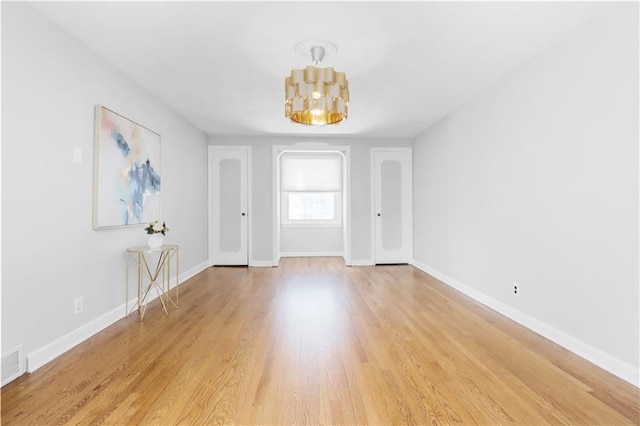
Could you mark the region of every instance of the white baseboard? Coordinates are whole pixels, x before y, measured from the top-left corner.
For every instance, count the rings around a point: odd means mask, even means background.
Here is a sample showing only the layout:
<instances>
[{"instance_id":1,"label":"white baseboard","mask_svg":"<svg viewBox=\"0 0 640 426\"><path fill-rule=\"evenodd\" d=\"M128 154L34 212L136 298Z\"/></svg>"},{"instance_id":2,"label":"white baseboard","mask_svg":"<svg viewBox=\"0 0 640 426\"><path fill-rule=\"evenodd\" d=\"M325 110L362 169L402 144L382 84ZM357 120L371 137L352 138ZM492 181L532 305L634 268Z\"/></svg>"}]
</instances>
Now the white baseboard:
<instances>
[{"instance_id":1,"label":"white baseboard","mask_svg":"<svg viewBox=\"0 0 640 426\"><path fill-rule=\"evenodd\" d=\"M420 262L413 260L412 265L442 282L524 326L607 371L635 386L640 388L640 373L637 368L618 359L613 356L543 322L499 301L492 298Z\"/></svg>"},{"instance_id":2,"label":"white baseboard","mask_svg":"<svg viewBox=\"0 0 640 426\"><path fill-rule=\"evenodd\" d=\"M46 345L27 354L27 371L31 373L75 346L111 325L122 318L126 317L126 312L125 303L119 306L63 336ZM199 265L184 272L179 274L178 281L180 284L194 276L208 267L208 262L204 262ZM159 296L154 292L150 292L148 302L155 299ZM134 298L128 302L130 308L135 305L138 301ZM169 287L175 288L175 279Z\"/></svg>"},{"instance_id":3,"label":"white baseboard","mask_svg":"<svg viewBox=\"0 0 640 426\"><path fill-rule=\"evenodd\" d=\"M369 259L359 259L353 260L352 258L351 265L352 266L372 266L375 264L373 260Z\"/></svg>"},{"instance_id":4,"label":"white baseboard","mask_svg":"<svg viewBox=\"0 0 640 426\"><path fill-rule=\"evenodd\" d=\"M344 252L335 252L281 252L280 255L282 257L344 257Z\"/></svg>"},{"instance_id":5,"label":"white baseboard","mask_svg":"<svg viewBox=\"0 0 640 426\"><path fill-rule=\"evenodd\" d=\"M249 265L251 267L273 267L273 263L270 261L257 261L253 260L255 261L251 261Z\"/></svg>"},{"instance_id":6,"label":"white baseboard","mask_svg":"<svg viewBox=\"0 0 640 426\"><path fill-rule=\"evenodd\" d=\"M184 272L179 275L179 283L181 284L185 281L191 278L209 267L209 265L208 261L206 261Z\"/></svg>"},{"instance_id":7,"label":"white baseboard","mask_svg":"<svg viewBox=\"0 0 640 426\"><path fill-rule=\"evenodd\" d=\"M80 327L44 346L28 354L27 355L27 371L31 373L95 334L124 317L125 305L123 304L116 308Z\"/></svg>"}]
</instances>

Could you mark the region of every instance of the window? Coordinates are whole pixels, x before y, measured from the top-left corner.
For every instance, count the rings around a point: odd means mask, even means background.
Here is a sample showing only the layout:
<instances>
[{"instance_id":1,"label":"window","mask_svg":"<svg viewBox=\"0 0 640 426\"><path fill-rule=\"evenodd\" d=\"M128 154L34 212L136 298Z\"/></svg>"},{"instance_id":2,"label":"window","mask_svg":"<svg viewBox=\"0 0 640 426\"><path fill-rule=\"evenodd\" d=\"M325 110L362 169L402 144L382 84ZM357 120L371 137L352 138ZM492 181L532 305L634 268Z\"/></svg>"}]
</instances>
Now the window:
<instances>
[{"instance_id":1,"label":"window","mask_svg":"<svg viewBox=\"0 0 640 426\"><path fill-rule=\"evenodd\" d=\"M342 158L339 154L315 153L285 153L281 158L281 223L286 226L302 226L331 225L338 226L342 224Z\"/></svg>"},{"instance_id":2,"label":"window","mask_svg":"<svg viewBox=\"0 0 640 426\"><path fill-rule=\"evenodd\" d=\"M331 221L336 219L336 215L335 208L336 202L334 193L319 193L313 192L305 193L291 192L287 194L288 196L288 219L291 221L306 220L327 220Z\"/></svg>"}]
</instances>

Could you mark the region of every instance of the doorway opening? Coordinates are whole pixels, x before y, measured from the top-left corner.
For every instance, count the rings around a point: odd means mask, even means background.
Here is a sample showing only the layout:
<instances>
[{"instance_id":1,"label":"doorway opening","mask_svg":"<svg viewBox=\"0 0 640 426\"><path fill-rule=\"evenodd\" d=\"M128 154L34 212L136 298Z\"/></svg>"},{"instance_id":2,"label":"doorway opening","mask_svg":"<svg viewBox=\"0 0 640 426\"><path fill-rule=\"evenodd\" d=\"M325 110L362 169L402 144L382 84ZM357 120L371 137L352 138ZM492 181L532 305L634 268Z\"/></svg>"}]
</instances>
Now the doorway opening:
<instances>
[{"instance_id":1,"label":"doorway opening","mask_svg":"<svg viewBox=\"0 0 640 426\"><path fill-rule=\"evenodd\" d=\"M350 147L340 147L312 143L289 146L273 146L273 181L274 219L273 224L274 246L274 266L278 265L281 257L339 256L344 258L346 264L350 266Z\"/></svg>"}]
</instances>

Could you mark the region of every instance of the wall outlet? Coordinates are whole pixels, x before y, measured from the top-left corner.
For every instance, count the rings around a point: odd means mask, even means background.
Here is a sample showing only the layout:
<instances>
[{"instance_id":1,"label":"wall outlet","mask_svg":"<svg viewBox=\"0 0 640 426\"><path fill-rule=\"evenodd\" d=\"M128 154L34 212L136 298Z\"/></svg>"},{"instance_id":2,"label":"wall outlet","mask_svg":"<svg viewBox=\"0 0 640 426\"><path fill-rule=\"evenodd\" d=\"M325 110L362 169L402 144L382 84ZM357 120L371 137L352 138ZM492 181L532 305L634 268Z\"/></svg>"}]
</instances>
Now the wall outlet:
<instances>
[{"instance_id":1,"label":"wall outlet","mask_svg":"<svg viewBox=\"0 0 640 426\"><path fill-rule=\"evenodd\" d=\"M77 315L83 312L83 297L77 297L74 301L74 315Z\"/></svg>"},{"instance_id":2,"label":"wall outlet","mask_svg":"<svg viewBox=\"0 0 640 426\"><path fill-rule=\"evenodd\" d=\"M514 281L513 284L513 293L516 298L520 297L520 294L521 288L520 284Z\"/></svg>"}]
</instances>

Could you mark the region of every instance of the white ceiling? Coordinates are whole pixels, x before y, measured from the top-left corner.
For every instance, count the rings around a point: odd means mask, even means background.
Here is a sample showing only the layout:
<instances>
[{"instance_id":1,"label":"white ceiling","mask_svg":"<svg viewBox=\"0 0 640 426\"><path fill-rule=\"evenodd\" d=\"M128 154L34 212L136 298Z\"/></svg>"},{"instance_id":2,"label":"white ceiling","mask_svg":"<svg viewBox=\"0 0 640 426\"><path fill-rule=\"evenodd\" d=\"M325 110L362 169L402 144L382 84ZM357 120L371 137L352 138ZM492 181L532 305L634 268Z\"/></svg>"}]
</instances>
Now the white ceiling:
<instances>
[{"instance_id":1,"label":"white ceiling","mask_svg":"<svg viewBox=\"0 0 640 426\"><path fill-rule=\"evenodd\" d=\"M609 6L604 3L586 2L244 2L53 2L31 3L41 12L205 132L212 135L347 135L363 137L413 137L508 74L557 40ZM350 87L349 119L342 124L320 128L290 123L284 116L284 79L292 69L310 65L310 58L295 53L295 44L309 39L328 40L337 46L338 52L321 63L347 73Z\"/></svg>"}]
</instances>

